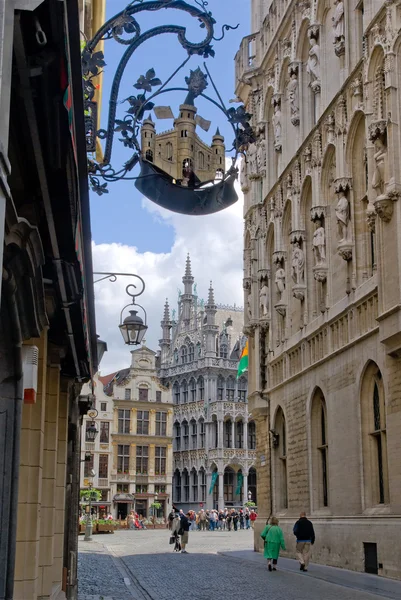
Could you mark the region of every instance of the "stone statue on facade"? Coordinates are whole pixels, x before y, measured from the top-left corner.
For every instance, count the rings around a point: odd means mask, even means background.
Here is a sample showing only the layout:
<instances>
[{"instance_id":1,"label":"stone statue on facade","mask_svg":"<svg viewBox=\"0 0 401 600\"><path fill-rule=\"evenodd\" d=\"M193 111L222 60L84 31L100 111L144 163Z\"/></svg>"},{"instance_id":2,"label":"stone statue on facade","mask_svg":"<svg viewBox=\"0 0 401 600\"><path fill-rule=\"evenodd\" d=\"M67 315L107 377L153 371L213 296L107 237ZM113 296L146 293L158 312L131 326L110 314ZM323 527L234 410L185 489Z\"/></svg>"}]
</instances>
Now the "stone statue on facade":
<instances>
[{"instance_id":1,"label":"stone statue on facade","mask_svg":"<svg viewBox=\"0 0 401 600\"><path fill-rule=\"evenodd\" d=\"M292 258L292 278L295 284L301 285L304 284L304 276L305 256L303 251L300 246L299 242L295 241L293 245Z\"/></svg>"},{"instance_id":2,"label":"stone statue on facade","mask_svg":"<svg viewBox=\"0 0 401 600\"><path fill-rule=\"evenodd\" d=\"M338 192L338 202L335 211L337 220L339 240L342 241L348 239L348 226L350 218L350 209L348 200L345 195L343 191Z\"/></svg>"},{"instance_id":3,"label":"stone statue on facade","mask_svg":"<svg viewBox=\"0 0 401 600\"><path fill-rule=\"evenodd\" d=\"M282 116L281 110L280 101L276 101L274 104L274 112L272 120L273 124L274 132L274 143L276 151L280 151L282 146L282 126L281 122Z\"/></svg>"},{"instance_id":4,"label":"stone statue on facade","mask_svg":"<svg viewBox=\"0 0 401 600\"><path fill-rule=\"evenodd\" d=\"M261 316L266 318L269 314L269 290L268 286L265 284L261 287L259 298L260 296L260 306L262 315Z\"/></svg>"},{"instance_id":5,"label":"stone statue on facade","mask_svg":"<svg viewBox=\"0 0 401 600\"><path fill-rule=\"evenodd\" d=\"M325 245L325 230L320 220L317 220L316 223L317 227L314 233L312 242L315 259L315 263L316 265L320 264L326 260Z\"/></svg>"},{"instance_id":6,"label":"stone statue on facade","mask_svg":"<svg viewBox=\"0 0 401 600\"><path fill-rule=\"evenodd\" d=\"M247 155L248 163L248 174L251 175L257 175L257 148L256 143L250 143L248 149Z\"/></svg>"},{"instance_id":7,"label":"stone statue on facade","mask_svg":"<svg viewBox=\"0 0 401 600\"><path fill-rule=\"evenodd\" d=\"M258 171L259 173L265 169L266 165L266 141L265 141L263 133L261 133L259 139L257 143L257 165Z\"/></svg>"},{"instance_id":8,"label":"stone statue on facade","mask_svg":"<svg viewBox=\"0 0 401 600\"><path fill-rule=\"evenodd\" d=\"M251 321L252 319L252 298L251 293L249 293L247 299L247 313L248 321Z\"/></svg>"},{"instance_id":9,"label":"stone statue on facade","mask_svg":"<svg viewBox=\"0 0 401 600\"><path fill-rule=\"evenodd\" d=\"M298 80L297 73L295 69L290 70L290 80L287 87L287 91L291 114L291 121L293 125L299 125L299 113Z\"/></svg>"},{"instance_id":10,"label":"stone statue on facade","mask_svg":"<svg viewBox=\"0 0 401 600\"><path fill-rule=\"evenodd\" d=\"M248 167L247 162L245 157L243 156L241 161L240 172L240 182L241 190L245 192L249 189L248 172Z\"/></svg>"},{"instance_id":11,"label":"stone statue on facade","mask_svg":"<svg viewBox=\"0 0 401 600\"><path fill-rule=\"evenodd\" d=\"M345 49L344 18L344 5L343 0L335 0L335 5L334 16L332 17L333 27L334 40L335 52L337 56L339 56L344 53Z\"/></svg>"},{"instance_id":12,"label":"stone statue on facade","mask_svg":"<svg viewBox=\"0 0 401 600\"><path fill-rule=\"evenodd\" d=\"M311 77L311 84L313 88L314 81L315 83L316 81L315 88L318 81L320 84L320 48L317 41L316 37L312 36L310 38L310 46L309 55L306 68L307 72Z\"/></svg>"},{"instance_id":13,"label":"stone statue on facade","mask_svg":"<svg viewBox=\"0 0 401 600\"><path fill-rule=\"evenodd\" d=\"M285 290L285 284L286 286L285 280L286 276L285 275L285 271L281 266L279 263L277 266L275 281L280 300L282 300L282 297Z\"/></svg>"},{"instance_id":14,"label":"stone statue on facade","mask_svg":"<svg viewBox=\"0 0 401 600\"><path fill-rule=\"evenodd\" d=\"M374 155L375 165L374 171L372 179L372 188L375 190L377 198L385 196L385 178L387 155L387 148L382 137L378 136L375 141L375 151Z\"/></svg>"}]
</instances>

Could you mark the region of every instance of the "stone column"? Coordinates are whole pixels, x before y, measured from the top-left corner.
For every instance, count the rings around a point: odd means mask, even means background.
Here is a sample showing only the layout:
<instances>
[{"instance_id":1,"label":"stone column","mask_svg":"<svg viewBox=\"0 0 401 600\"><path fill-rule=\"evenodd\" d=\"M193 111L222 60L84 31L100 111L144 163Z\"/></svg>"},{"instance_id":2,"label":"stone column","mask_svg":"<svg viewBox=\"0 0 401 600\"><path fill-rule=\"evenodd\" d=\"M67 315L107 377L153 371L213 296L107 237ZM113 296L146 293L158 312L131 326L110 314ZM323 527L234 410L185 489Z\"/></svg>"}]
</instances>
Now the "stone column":
<instances>
[{"instance_id":1,"label":"stone column","mask_svg":"<svg viewBox=\"0 0 401 600\"><path fill-rule=\"evenodd\" d=\"M17 514L17 530L16 561L14 592L14 600L24 600L28 598L36 598L39 591L39 581L38 570L39 562L40 528L42 493L42 481L45 407L46 403L47 359L47 331L44 331L39 339L31 339L28 345L35 345L39 348L37 397L35 404L24 404L22 414L19 479L19 488Z\"/></svg>"},{"instance_id":2,"label":"stone column","mask_svg":"<svg viewBox=\"0 0 401 600\"><path fill-rule=\"evenodd\" d=\"M219 420L218 423L218 447L219 449L223 449L224 445L224 422L221 420Z\"/></svg>"},{"instance_id":3,"label":"stone column","mask_svg":"<svg viewBox=\"0 0 401 600\"><path fill-rule=\"evenodd\" d=\"M243 504L245 504L248 500L248 474L243 473Z\"/></svg>"},{"instance_id":4,"label":"stone column","mask_svg":"<svg viewBox=\"0 0 401 600\"><path fill-rule=\"evenodd\" d=\"M218 475L219 485L218 508L219 510L224 509L224 473L219 471Z\"/></svg>"},{"instance_id":5,"label":"stone column","mask_svg":"<svg viewBox=\"0 0 401 600\"><path fill-rule=\"evenodd\" d=\"M60 388L60 397L58 421L57 469L56 472L56 507L54 537L54 550L53 587L61 585L63 564L64 538L65 502L65 485L66 479L68 420L68 382L63 378ZM74 523L70 523L72 528Z\"/></svg>"},{"instance_id":6,"label":"stone column","mask_svg":"<svg viewBox=\"0 0 401 600\"><path fill-rule=\"evenodd\" d=\"M47 387L45 415L43 465L42 478L41 530L39 568L40 587L38 596L38 600L44 600L52 595L54 548L54 541L56 513L56 487L58 432L59 412L60 372L59 356L50 356L51 363L48 367L47 376Z\"/></svg>"}]
</instances>

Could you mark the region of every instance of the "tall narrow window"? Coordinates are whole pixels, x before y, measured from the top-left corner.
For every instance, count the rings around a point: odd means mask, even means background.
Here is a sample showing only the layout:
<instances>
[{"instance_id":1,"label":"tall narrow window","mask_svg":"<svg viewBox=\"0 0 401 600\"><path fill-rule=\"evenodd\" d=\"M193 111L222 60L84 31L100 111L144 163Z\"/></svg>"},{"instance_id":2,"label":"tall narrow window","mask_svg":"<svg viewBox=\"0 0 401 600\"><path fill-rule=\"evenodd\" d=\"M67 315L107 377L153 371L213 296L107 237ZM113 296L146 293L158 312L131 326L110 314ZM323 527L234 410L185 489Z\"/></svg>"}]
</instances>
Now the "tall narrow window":
<instances>
[{"instance_id":1,"label":"tall narrow window","mask_svg":"<svg viewBox=\"0 0 401 600\"><path fill-rule=\"evenodd\" d=\"M199 425L200 443L200 447L201 449L205 448L205 423L203 419L200 419L199 421Z\"/></svg>"},{"instance_id":2,"label":"tall narrow window","mask_svg":"<svg viewBox=\"0 0 401 600\"><path fill-rule=\"evenodd\" d=\"M241 403L246 401L247 387L247 382L245 378L241 377L238 381L238 399Z\"/></svg>"},{"instance_id":3,"label":"tall narrow window","mask_svg":"<svg viewBox=\"0 0 401 600\"><path fill-rule=\"evenodd\" d=\"M188 361L188 349L185 345L181 347L181 362L182 364L186 364Z\"/></svg>"},{"instance_id":4,"label":"tall narrow window","mask_svg":"<svg viewBox=\"0 0 401 600\"><path fill-rule=\"evenodd\" d=\"M182 425L183 431L183 450L188 450L189 448L189 426L187 421L183 421Z\"/></svg>"},{"instance_id":5,"label":"tall narrow window","mask_svg":"<svg viewBox=\"0 0 401 600\"><path fill-rule=\"evenodd\" d=\"M194 359L195 352L194 349L194 345L191 343L188 348L188 362L192 362Z\"/></svg>"},{"instance_id":6,"label":"tall narrow window","mask_svg":"<svg viewBox=\"0 0 401 600\"><path fill-rule=\"evenodd\" d=\"M166 147L166 156L168 161L172 161L173 159L173 146L171 142L167 142Z\"/></svg>"},{"instance_id":7,"label":"tall narrow window","mask_svg":"<svg viewBox=\"0 0 401 600\"><path fill-rule=\"evenodd\" d=\"M91 470L94 468L94 455L92 454L90 454L90 460L84 462L84 477L89 477L90 475Z\"/></svg>"},{"instance_id":8,"label":"tall narrow window","mask_svg":"<svg viewBox=\"0 0 401 600\"><path fill-rule=\"evenodd\" d=\"M206 475L205 471L202 467L199 471L200 483L200 501L203 502L206 500Z\"/></svg>"},{"instance_id":9,"label":"tall narrow window","mask_svg":"<svg viewBox=\"0 0 401 600\"><path fill-rule=\"evenodd\" d=\"M155 447L155 475L165 475L166 473L166 448L164 447Z\"/></svg>"},{"instance_id":10,"label":"tall narrow window","mask_svg":"<svg viewBox=\"0 0 401 600\"><path fill-rule=\"evenodd\" d=\"M129 433L130 431L130 410L123 409L119 409L118 412L118 433Z\"/></svg>"},{"instance_id":11,"label":"tall narrow window","mask_svg":"<svg viewBox=\"0 0 401 600\"><path fill-rule=\"evenodd\" d=\"M178 382L175 382L173 387L174 403L178 405L180 402L180 387Z\"/></svg>"},{"instance_id":12,"label":"tall narrow window","mask_svg":"<svg viewBox=\"0 0 401 600\"><path fill-rule=\"evenodd\" d=\"M175 451L180 451L181 449L181 427L179 423L175 423L174 427L175 431Z\"/></svg>"},{"instance_id":13,"label":"tall narrow window","mask_svg":"<svg viewBox=\"0 0 401 600\"><path fill-rule=\"evenodd\" d=\"M198 475L194 467L191 471L191 501L196 502L198 501Z\"/></svg>"},{"instance_id":14,"label":"tall narrow window","mask_svg":"<svg viewBox=\"0 0 401 600\"><path fill-rule=\"evenodd\" d=\"M223 377L221 376L219 376L217 382L217 400L223 400L224 396L224 392L225 382Z\"/></svg>"},{"instance_id":15,"label":"tall narrow window","mask_svg":"<svg viewBox=\"0 0 401 600\"><path fill-rule=\"evenodd\" d=\"M110 424L111 423L102 421L100 424L100 443L109 443L109 428Z\"/></svg>"},{"instance_id":16,"label":"tall narrow window","mask_svg":"<svg viewBox=\"0 0 401 600\"><path fill-rule=\"evenodd\" d=\"M138 390L139 394L139 401L143 401L146 402L148 401L148 396L149 392L148 388L144 387L140 387Z\"/></svg>"},{"instance_id":17,"label":"tall narrow window","mask_svg":"<svg viewBox=\"0 0 401 600\"><path fill-rule=\"evenodd\" d=\"M196 382L194 378L192 378L190 382L190 400L191 402L195 402L196 400Z\"/></svg>"},{"instance_id":18,"label":"tall narrow window","mask_svg":"<svg viewBox=\"0 0 401 600\"><path fill-rule=\"evenodd\" d=\"M328 447L327 443L326 422L326 413L323 401L320 409L320 413L321 424L320 428L321 432L321 446L320 444L319 449L321 456L321 478L322 484L323 506L328 506L328 492L327 469L327 453Z\"/></svg>"},{"instance_id":19,"label":"tall narrow window","mask_svg":"<svg viewBox=\"0 0 401 600\"><path fill-rule=\"evenodd\" d=\"M214 440L214 448L217 448L219 444L218 425L218 421L216 420L213 421L213 426L212 433Z\"/></svg>"},{"instance_id":20,"label":"tall narrow window","mask_svg":"<svg viewBox=\"0 0 401 600\"><path fill-rule=\"evenodd\" d=\"M275 472L274 476L275 486L275 503L278 510L288 508L288 495L287 472L287 453L286 430L286 424L283 411L280 407L277 412L274 430L274 462Z\"/></svg>"},{"instance_id":21,"label":"tall narrow window","mask_svg":"<svg viewBox=\"0 0 401 600\"><path fill-rule=\"evenodd\" d=\"M237 421L236 426L236 434L235 447L239 449L243 449L244 425L243 421Z\"/></svg>"},{"instance_id":22,"label":"tall narrow window","mask_svg":"<svg viewBox=\"0 0 401 600\"><path fill-rule=\"evenodd\" d=\"M131 400L131 389L129 388L125 388L125 398L123 399L127 400Z\"/></svg>"},{"instance_id":23,"label":"tall narrow window","mask_svg":"<svg viewBox=\"0 0 401 600\"><path fill-rule=\"evenodd\" d=\"M129 463L130 445L118 445L117 452L117 472L127 474L129 471Z\"/></svg>"},{"instance_id":24,"label":"tall narrow window","mask_svg":"<svg viewBox=\"0 0 401 600\"><path fill-rule=\"evenodd\" d=\"M224 473L224 499L225 503L233 503L234 499L234 485L235 473L231 468L227 467Z\"/></svg>"},{"instance_id":25,"label":"tall narrow window","mask_svg":"<svg viewBox=\"0 0 401 600\"><path fill-rule=\"evenodd\" d=\"M108 454L100 454L99 457L99 470L98 474L99 478L107 479L108 475Z\"/></svg>"},{"instance_id":26,"label":"tall narrow window","mask_svg":"<svg viewBox=\"0 0 401 600\"><path fill-rule=\"evenodd\" d=\"M235 392L235 382L233 378L229 377L227 380L226 391L226 398L229 402L234 400Z\"/></svg>"},{"instance_id":27,"label":"tall narrow window","mask_svg":"<svg viewBox=\"0 0 401 600\"><path fill-rule=\"evenodd\" d=\"M204 400L204 380L203 376L200 376L198 379L198 400L200 401Z\"/></svg>"},{"instance_id":28,"label":"tall narrow window","mask_svg":"<svg viewBox=\"0 0 401 600\"><path fill-rule=\"evenodd\" d=\"M190 491L189 475L187 469L184 469L183 474L183 488L184 496L183 501L188 503L189 499L189 489Z\"/></svg>"},{"instance_id":29,"label":"tall narrow window","mask_svg":"<svg viewBox=\"0 0 401 600\"><path fill-rule=\"evenodd\" d=\"M136 446L136 474L148 474L148 446Z\"/></svg>"},{"instance_id":30,"label":"tall narrow window","mask_svg":"<svg viewBox=\"0 0 401 600\"><path fill-rule=\"evenodd\" d=\"M185 379L182 383L182 400L185 405L188 401L188 385Z\"/></svg>"},{"instance_id":31,"label":"tall narrow window","mask_svg":"<svg viewBox=\"0 0 401 600\"><path fill-rule=\"evenodd\" d=\"M137 434L142 435L148 435L149 433L149 411L137 411Z\"/></svg>"},{"instance_id":32,"label":"tall narrow window","mask_svg":"<svg viewBox=\"0 0 401 600\"><path fill-rule=\"evenodd\" d=\"M232 424L231 420L228 420L224 422L224 447L227 448L231 448L232 446Z\"/></svg>"},{"instance_id":33,"label":"tall narrow window","mask_svg":"<svg viewBox=\"0 0 401 600\"><path fill-rule=\"evenodd\" d=\"M375 448L377 480L377 492L376 496L379 504L384 504L386 500L384 464L384 448L386 444L386 431L385 424L379 391L378 383L375 380L373 391L373 418L374 428L371 434Z\"/></svg>"},{"instance_id":34,"label":"tall narrow window","mask_svg":"<svg viewBox=\"0 0 401 600\"><path fill-rule=\"evenodd\" d=\"M256 450L256 425L254 421L250 421L248 424L248 449L252 450Z\"/></svg>"},{"instance_id":35,"label":"tall narrow window","mask_svg":"<svg viewBox=\"0 0 401 600\"><path fill-rule=\"evenodd\" d=\"M167 413L165 412L156 412L155 428L155 432L157 436L166 436L167 426Z\"/></svg>"},{"instance_id":36,"label":"tall narrow window","mask_svg":"<svg viewBox=\"0 0 401 600\"><path fill-rule=\"evenodd\" d=\"M191 424L190 422L191 428L191 449L197 449L197 424L195 420L191 420Z\"/></svg>"},{"instance_id":37,"label":"tall narrow window","mask_svg":"<svg viewBox=\"0 0 401 600\"><path fill-rule=\"evenodd\" d=\"M177 469L174 474L174 498L177 503L181 501L181 475L180 473Z\"/></svg>"}]
</instances>

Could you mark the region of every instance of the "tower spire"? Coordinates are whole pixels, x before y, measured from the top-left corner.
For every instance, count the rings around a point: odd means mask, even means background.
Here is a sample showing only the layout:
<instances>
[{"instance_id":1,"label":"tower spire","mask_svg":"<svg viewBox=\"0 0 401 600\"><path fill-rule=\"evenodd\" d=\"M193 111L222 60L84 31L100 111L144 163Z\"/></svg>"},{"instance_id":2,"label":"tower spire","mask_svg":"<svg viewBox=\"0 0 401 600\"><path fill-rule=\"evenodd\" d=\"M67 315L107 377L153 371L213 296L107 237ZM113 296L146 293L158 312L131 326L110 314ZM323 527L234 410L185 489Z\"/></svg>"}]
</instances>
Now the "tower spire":
<instances>
[{"instance_id":1,"label":"tower spire","mask_svg":"<svg viewBox=\"0 0 401 600\"><path fill-rule=\"evenodd\" d=\"M191 266L191 262L189 253L187 254L186 265L185 274L185 278L190 277L188 278L192 278Z\"/></svg>"},{"instance_id":2,"label":"tower spire","mask_svg":"<svg viewBox=\"0 0 401 600\"><path fill-rule=\"evenodd\" d=\"M215 306L214 291L212 283L212 281L210 281L210 285L208 293L208 299L207 306L209 307L213 307Z\"/></svg>"},{"instance_id":3,"label":"tower spire","mask_svg":"<svg viewBox=\"0 0 401 600\"><path fill-rule=\"evenodd\" d=\"M169 322L170 320L170 310L169 305L167 297L166 300L164 308L164 312L163 321L165 322Z\"/></svg>"},{"instance_id":4,"label":"tower spire","mask_svg":"<svg viewBox=\"0 0 401 600\"><path fill-rule=\"evenodd\" d=\"M168 300L167 298L164 307L164 311L163 318L161 322L162 332L162 338L158 341L161 349L161 364L164 364L167 360L171 342L170 330L172 326L170 318L170 310Z\"/></svg>"}]
</instances>

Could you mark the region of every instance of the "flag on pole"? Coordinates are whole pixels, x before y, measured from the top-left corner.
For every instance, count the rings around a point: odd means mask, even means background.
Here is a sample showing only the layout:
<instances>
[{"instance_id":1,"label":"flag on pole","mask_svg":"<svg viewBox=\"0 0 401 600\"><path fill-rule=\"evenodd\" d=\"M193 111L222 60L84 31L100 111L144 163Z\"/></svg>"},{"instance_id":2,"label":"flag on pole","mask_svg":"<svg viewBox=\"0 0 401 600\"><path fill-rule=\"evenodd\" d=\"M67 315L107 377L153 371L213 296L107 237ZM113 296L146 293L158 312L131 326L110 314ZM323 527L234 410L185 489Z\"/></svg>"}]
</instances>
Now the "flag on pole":
<instances>
[{"instance_id":1,"label":"flag on pole","mask_svg":"<svg viewBox=\"0 0 401 600\"><path fill-rule=\"evenodd\" d=\"M247 340L241 355L238 367L237 375L237 379L245 372L248 370L248 340Z\"/></svg>"}]
</instances>

